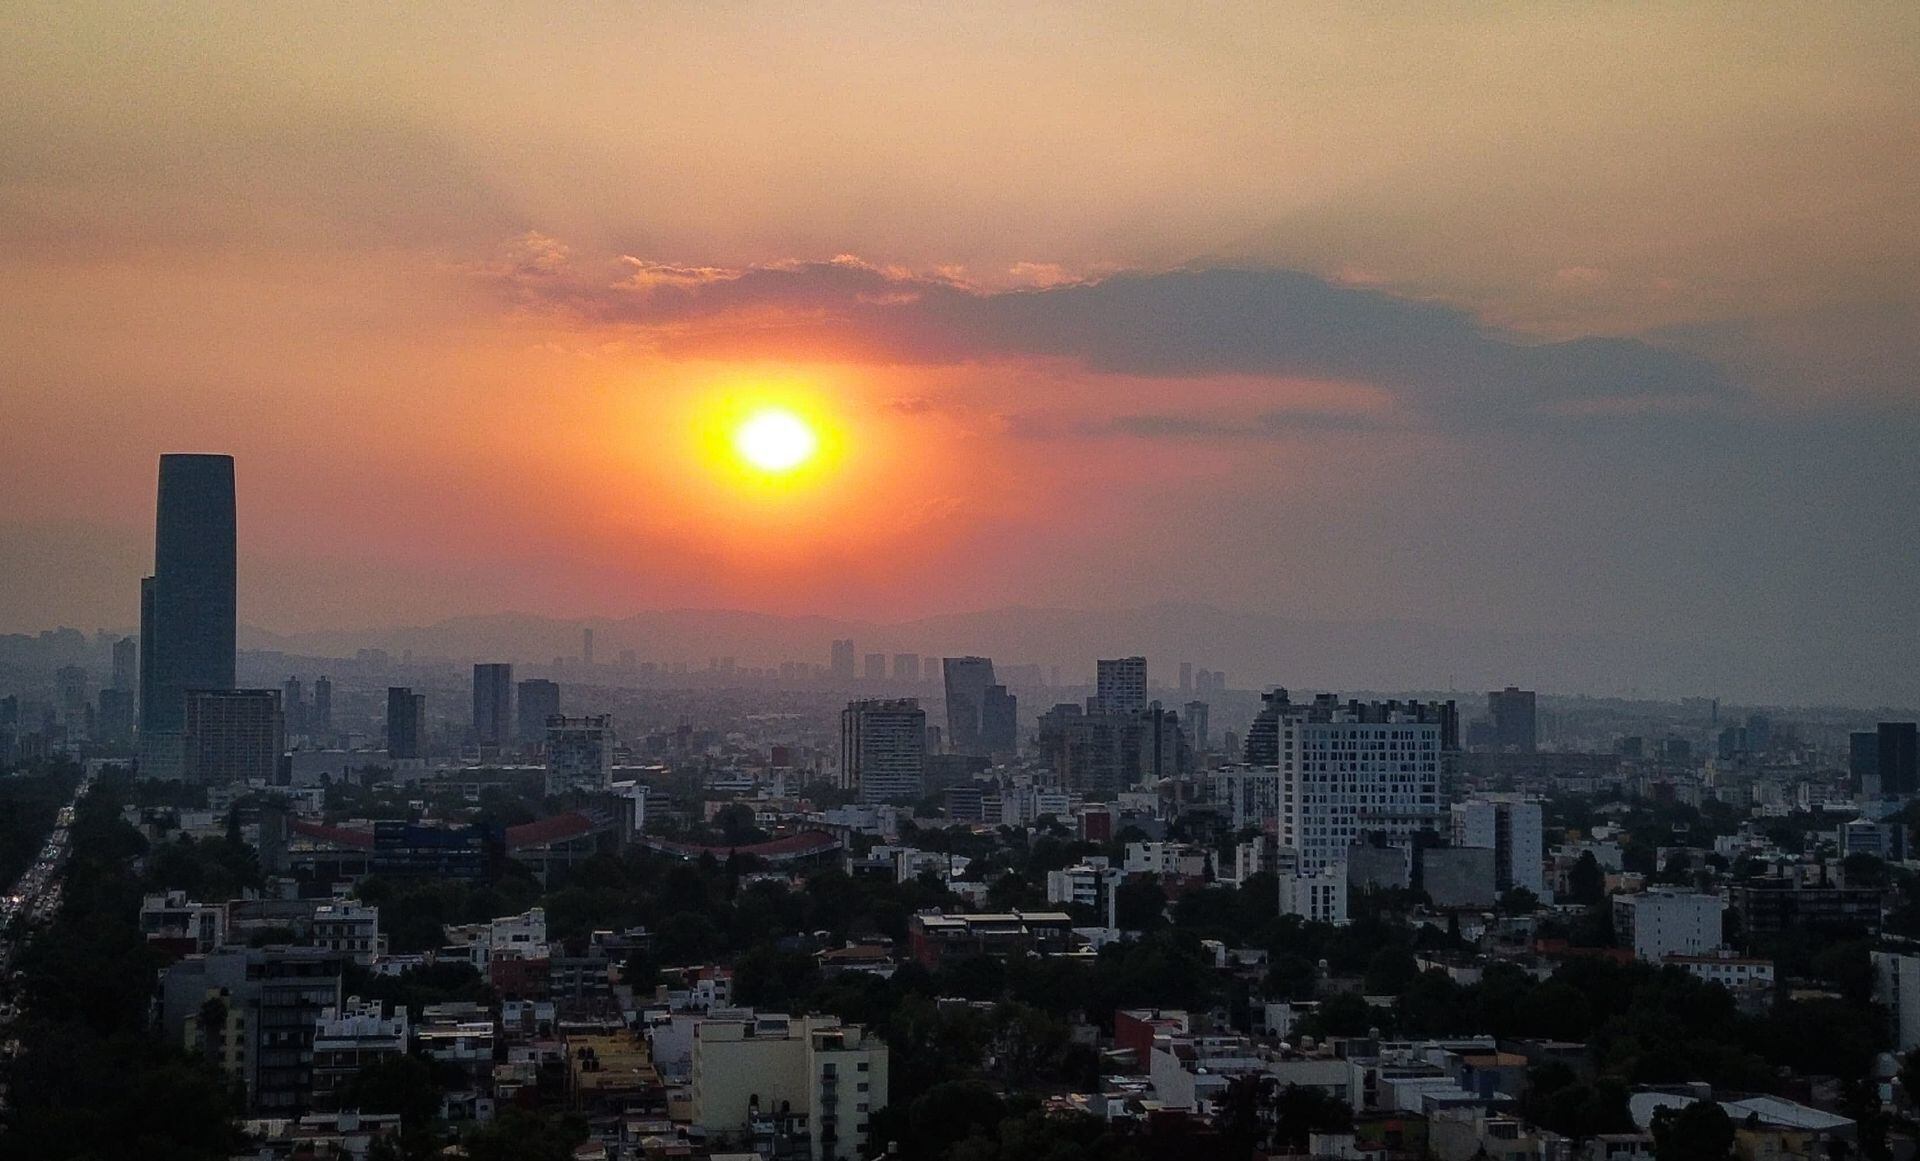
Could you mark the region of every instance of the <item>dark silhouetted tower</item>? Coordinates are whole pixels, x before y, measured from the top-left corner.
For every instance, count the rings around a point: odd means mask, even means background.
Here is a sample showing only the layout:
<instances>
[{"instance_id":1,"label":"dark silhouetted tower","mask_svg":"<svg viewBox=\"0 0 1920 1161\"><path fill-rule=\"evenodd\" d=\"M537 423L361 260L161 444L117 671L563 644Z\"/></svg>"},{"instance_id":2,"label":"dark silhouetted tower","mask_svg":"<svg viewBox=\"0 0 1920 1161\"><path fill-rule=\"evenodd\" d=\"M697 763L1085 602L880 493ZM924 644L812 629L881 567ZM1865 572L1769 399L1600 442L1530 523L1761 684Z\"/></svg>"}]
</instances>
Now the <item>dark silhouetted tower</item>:
<instances>
[{"instance_id":1,"label":"dark silhouetted tower","mask_svg":"<svg viewBox=\"0 0 1920 1161\"><path fill-rule=\"evenodd\" d=\"M232 689L235 683L236 623L236 534L234 461L230 455L162 455L159 470L154 574L142 584L141 732L178 735L184 729L187 691Z\"/></svg>"},{"instance_id":2,"label":"dark silhouetted tower","mask_svg":"<svg viewBox=\"0 0 1920 1161\"><path fill-rule=\"evenodd\" d=\"M394 760L417 759L425 757L425 696L405 687L390 687L388 691L386 725L388 756Z\"/></svg>"},{"instance_id":3,"label":"dark silhouetted tower","mask_svg":"<svg viewBox=\"0 0 1920 1161\"><path fill-rule=\"evenodd\" d=\"M517 738L523 745L542 746L546 742L548 718L560 715L560 686L551 680L541 679L530 679L519 682L517 690Z\"/></svg>"},{"instance_id":4,"label":"dark silhouetted tower","mask_svg":"<svg viewBox=\"0 0 1920 1161\"><path fill-rule=\"evenodd\" d=\"M1487 695L1488 715L1492 723L1494 745L1497 750L1530 753L1537 749L1536 698L1535 692L1508 686L1504 690L1491 692Z\"/></svg>"},{"instance_id":5,"label":"dark silhouetted tower","mask_svg":"<svg viewBox=\"0 0 1920 1161\"><path fill-rule=\"evenodd\" d=\"M947 745L952 752L962 754L986 754L982 741L982 716L985 709L987 688L995 684L993 664L989 658L970 656L944 659L942 664L948 725Z\"/></svg>"},{"instance_id":6,"label":"dark silhouetted tower","mask_svg":"<svg viewBox=\"0 0 1920 1161\"><path fill-rule=\"evenodd\" d=\"M483 746L500 746L512 740L513 721L512 710L513 686L512 665L503 663L484 663L473 666L473 727L476 741Z\"/></svg>"},{"instance_id":7,"label":"dark silhouetted tower","mask_svg":"<svg viewBox=\"0 0 1920 1161\"><path fill-rule=\"evenodd\" d=\"M1886 796L1909 795L1920 791L1920 756L1916 744L1920 729L1915 722L1880 722L1877 726L1876 755L1882 794Z\"/></svg>"}]
</instances>

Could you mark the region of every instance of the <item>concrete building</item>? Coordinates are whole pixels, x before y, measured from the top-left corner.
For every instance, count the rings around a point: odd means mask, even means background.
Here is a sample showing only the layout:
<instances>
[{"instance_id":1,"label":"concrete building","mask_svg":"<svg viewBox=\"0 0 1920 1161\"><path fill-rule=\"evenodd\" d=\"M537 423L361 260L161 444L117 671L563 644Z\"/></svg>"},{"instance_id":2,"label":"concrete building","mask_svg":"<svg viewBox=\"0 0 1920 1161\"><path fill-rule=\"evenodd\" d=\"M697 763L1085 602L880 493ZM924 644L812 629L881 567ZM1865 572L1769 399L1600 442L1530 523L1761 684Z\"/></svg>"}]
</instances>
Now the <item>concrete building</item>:
<instances>
[{"instance_id":1,"label":"concrete building","mask_svg":"<svg viewBox=\"0 0 1920 1161\"><path fill-rule=\"evenodd\" d=\"M1144 657L1135 656L1116 659L1102 659L1097 661L1096 698L1099 708L1118 713L1138 713L1146 708L1147 696L1146 661Z\"/></svg>"},{"instance_id":2,"label":"concrete building","mask_svg":"<svg viewBox=\"0 0 1920 1161\"><path fill-rule=\"evenodd\" d=\"M280 762L286 748L280 691L271 689L225 690L192 690L186 694L181 773L189 780L209 784L250 783L277 784Z\"/></svg>"},{"instance_id":3,"label":"concrete building","mask_svg":"<svg viewBox=\"0 0 1920 1161\"><path fill-rule=\"evenodd\" d=\"M987 688L995 684L992 660L982 657L969 656L944 658L942 664L947 722L947 746L954 753L987 755L982 734L982 717L985 707Z\"/></svg>"},{"instance_id":4,"label":"concrete building","mask_svg":"<svg viewBox=\"0 0 1920 1161\"><path fill-rule=\"evenodd\" d=\"M1487 848L1467 847L1436 848L1425 848L1420 852L1421 886L1436 907L1447 909L1485 909L1493 906L1498 897L1496 851Z\"/></svg>"},{"instance_id":5,"label":"concrete building","mask_svg":"<svg viewBox=\"0 0 1920 1161\"><path fill-rule=\"evenodd\" d=\"M1279 912L1283 915L1298 915L1310 921L1339 925L1347 923L1349 894L1346 869L1343 863L1335 862L1310 870L1283 870L1277 875Z\"/></svg>"},{"instance_id":6,"label":"concrete building","mask_svg":"<svg viewBox=\"0 0 1920 1161\"><path fill-rule=\"evenodd\" d=\"M862 1156L870 1144L870 1119L887 1104L888 1048L858 1025L843 1025L834 1017L759 1016L751 1020L706 1019L694 1029L690 1088L692 1123L712 1138L727 1139L767 1152L804 1143L815 1161L834 1161Z\"/></svg>"},{"instance_id":7,"label":"concrete building","mask_svg":"<svg viewBox=\"0 0 1920 1161\"><path fill-rule=\"evenodd\" d=\"M312 1089L312 1046L317 1020L323 1010L340 1007L343 957L325 948L279 946L260 948L225 948L176 962L162 972L160 986L161 1026L166 1037L192 1051L223 1059L231 1076L244 1087L250 1108L263 1113L295 1114L309 1106Z\"/></svg>"},{"instance_id":8,"label":"concrete building","mask_svg":"<svg viewBox=\"0 0 1920 1161\"><path fill-rule=\"evenodd\" d=\"M362 1069L407 1054L409 1039L409 1022L406 1008L398 1005L390 1018L379 1000L362 1001L358 996L348 998L342 1006L323 1008L315 1022L312 1046L312 1109L329 1113L341 1109L341 1095Z\"/></svg>"},{"instance_id":9,"label":"concrete building","mask_svg":"<svg viewBox=\"0 0 1920 1161\"><path fill-rule=\"evenodd\" d=\"M895 681L916 682L921 681L921 657L914 653L895 653L892 659L892 676Z\"/></svg>"},{"instance_id":10,"label":"concrete building","mask_svg":"<svg viewBox=\"0 0 1920 1161\"><path fill-rule=\"evenodd\" d=\"M1047 901L1051 904L1069 904L1097 909L1109 914L1113 891L1123 877L1121 872L1107 865L1104 857L1047 872ZM1110 913L1108 925L1112 925Z\"/></svg>"},{"instance_id":11,"label":"concrete building","mask_svg":"<svg viewBox=\"0 0 1920 1161\"><path fill-rule=\"evenodd\" d=\"M561 715L560 700L560 686L554 681L543 679L529 679L518 682L516 693L516 738L520 744L530 748L545 745L548 719Z\"/></svg>"},{"instance_id":12,"label":"concrete building","mask_svg":"<svg viewBox=\"0 0 1920 1161\"><path fill-rule=\"evenodd\" d=\"M314 946L329 949L362 966L369 966L387 951L387 939L379 930L379 908L352 902L321 904L313 912L309 942Z\"/></svg>"},{"instance_id":13,"label":"concrete building","mask_svg":"<svg viewBox=\"0 0 1920 1161\"><path fill-rule=\"evenodd\" d=\"M1504 752L1533 753L1537 748L1536 693L1509 686L1503 690L1490 692L1487 696L1487 709L1492 728L1492 744L1495 749Z\"/></svg>"},{"instance_id":14,"label":"concrete building","mask_svg":"<svg viewBox=\"0 0 1920 1161\"><path fill-rule=\"evenodd\" d=\"M915 802L925 791L926 739L926 714L915 698L853 701L842 711L840 726L840 788L854 792L862 803Z\"/></svg>"},{"instance_id":15,"label":"concrete building","mask_svg":"<svg viewBox=\"0 0 1920 1161\"><path fill-rule=\"evenodd\" d=\"M185 729L188 691L234 688L237 628L236 535L234 461L230 455L162 455L159 466L154 574L142 582L140 665L140 725L143 735L181 734Z\"/></svg>"},{"instance_id":16,"label":"concrete building","mask_svg":"<svg viewBox=\"0 0 1920 1161\"><path fill-rule=\"evenodd\" d=\"M1284 796L1287 789L1285 777L1277 767L1228 766L1218 770L1212 775L1214 800L1223 809L1226 819L1235 831L1252 828L1271 835L1278 832Z\"/></svg>"},{"instance_id":17,"label":"concrete building","mask_svg":"<svg viewBox=\"0 0 1920 1161\"><path fill-rule=\"evenodd\" d=\"M227 930L227 911L224 905L191 901L185 891L173 890L164 893L144 896L138 918L139 928L150 942L166 944L178 943L190 953L205 954L218 948L225 942Z\"/></svg>"},{"instance_id":18,"label":"concrete building","mask_svg":"<svg viewBox=\"0 0 1920 1161\"><path fill-rule=\"evenodd\" d=\"M603 793L610 789L617 739L612 715L592 715L580 717L557 715L546 720L546 794L554 795L578 792Z\"/></svg>"},{"instance_id":19,"label":"concrete building","mask_svg":"<svg viewBox=\"0 0 1920 1161\"><path fill-rule=\"evenodd\" d=\"M1124 849L1123 871L1127 874L1149 874L1165 877L1181 877L1196 878L1205 875L1208 854L1205 848L1186 843L1159 841L1129 842Z\"/></svg>"},{"instance_id":20,"label":"concrete building","mask_svg":"<svg viewBox=\"0 0 1920 1161\"><path fill-rule=\"evenodd\" d=\"M1544 872L1544 810L1540 801L1508 795L1484 795L1452 806L1452 839L1454 846L1493 850L1495 859L1494 886L1499 893L1519 887L1546 901L1548 894Z\"/></svg>"},{"instance_id":21,"label":"concrete building","mask_svg":"<svg viewBox=\"0 0 1920 1161\"><path fill-rule=\"evenodd\" d=\"M864 656L863 671L864 678L869 681L880 681L885 680L887 672L887 656L883 653L869 653Z\"/></svg>"},{"instance_id":22,"label":"concrete building","mask_svg":"<svg viewBox=\"0 0 1920 1161\"><path fill-rule=\"evenodd\" d=\"M1364 703L1322 694L1309 703L1293 703L1283 688L1263 696L1264 706L1248 733L1245 755L1249 767L1276 770L1278 811L1275 833L1280 846L1296 852L1298 873L1313 878L1326 868L1344 865L1347 850L1357 842L1376 835L1395 845L1412 845L1416 833L1438 834L1446 815L1440 789L1443 752L1454 743L1455 721L1450 704L1389 701Z\"/></svg>"},{"instance_id":23,"label":"concrete building","mask_svg":"<svg viewBox=\"0 0 1920 1161\"><path fill-rule=\"evenodd\" d=\"M851 681L855 675L855 642L850 639L836 639L831 643L830 658L830 673L833 678L840 681Z\"/></svg>"},{"instance_id":24,"label":"concrete building","mask_svg":"<svg viewBox=\"0 0 1920 1161\"><path fill-rule=\"evenodd\" d=\"M396 761L420 760L426 757L426 722L424 694L416 694L408 687L390 687L387 691L386 746L388 757Z\"/></svg>"},{"instance_id":25,"label":"concrete building","mask_svg":"<svg viewBox=\"0 0 1920 1161\"><path fill-rule=\"evenodd\" d=\"M1920 726L1913 722L1880 722L1877 726L1875 752L1881 795L1889 797L1920 794Z\"/></svg>"},{"instance_id":26,"label":"concrete building","mask_svg":"<svg viewBox=\"0 0 1920 1161\"><path fill-rule=\"evenodd\" d=\"M1658 964L1671 955L1702 956L1721 947L1725 903L1717 896L1662 888L1641 893L1613 896L1614 924L1621 946L1632 948L1639 959Z\"/></svg>"},{"instance_id":27,"label":"concrete building","mask_svg":"<svg viewBox=\"0 0 1920 1161\"><path fill-rule=\"evenodd\" d=\"M474 742L483 747L498 747L511 743L514 723L513 712L513 666L505 663L480 663L473 666L472 695L472 727Z\"/></svg>"},{"instance_id":28,"label":"concrete building","mask_svg":"<svg viewBox=\"0 0 1920 1161\"><path fill-rule=\"evenodd\" d=\"M1920 1047L1920 949L1914 946L1872 950L1871 957L1874 973L1873 1001L1886 1010L1894 1051L1903 1054Z\"/></svg>"}]
</instances>

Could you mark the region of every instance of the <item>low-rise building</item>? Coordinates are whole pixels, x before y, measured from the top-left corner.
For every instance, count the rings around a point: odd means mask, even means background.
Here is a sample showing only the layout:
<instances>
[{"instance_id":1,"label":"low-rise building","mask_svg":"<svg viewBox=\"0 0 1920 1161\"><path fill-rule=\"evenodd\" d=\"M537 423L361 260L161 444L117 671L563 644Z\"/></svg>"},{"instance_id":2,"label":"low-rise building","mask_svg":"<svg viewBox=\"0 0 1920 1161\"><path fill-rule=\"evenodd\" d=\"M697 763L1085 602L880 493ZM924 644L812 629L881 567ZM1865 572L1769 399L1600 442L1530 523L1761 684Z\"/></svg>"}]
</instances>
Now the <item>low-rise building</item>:
<instances>
[{"instance_id":1,"label":"low-rise building","mask_svg":"<svg viewBox=\"0 0 1920 1161\"><path fill-rule=\"evenodd\" d=\"M1721 947L1725 904L1718 896L1663 888L1635 894L1613 896L1614 927L1622 947L1631 947L1638 959L1658 964L1671 955L1702 956Z\"/></svg>"},{"instance_id":2,"label":"low-rise building","mask_svg":"<svg viewBox=\"0 0 1920 1161\"><path fill-rule=\"evenodd\" d=\"M406 1055L409 1041L409 1022L405 1007L397 1008L392 1016L386 1016L384 1004L377 1000L362 1001L358 996L348 998L339 1008L323 1008L314 1027L312 1054L312 1108L325 1112L339 1110L341 1093L361 1070L391 1058Z\"/></svg>"}]
</instances>

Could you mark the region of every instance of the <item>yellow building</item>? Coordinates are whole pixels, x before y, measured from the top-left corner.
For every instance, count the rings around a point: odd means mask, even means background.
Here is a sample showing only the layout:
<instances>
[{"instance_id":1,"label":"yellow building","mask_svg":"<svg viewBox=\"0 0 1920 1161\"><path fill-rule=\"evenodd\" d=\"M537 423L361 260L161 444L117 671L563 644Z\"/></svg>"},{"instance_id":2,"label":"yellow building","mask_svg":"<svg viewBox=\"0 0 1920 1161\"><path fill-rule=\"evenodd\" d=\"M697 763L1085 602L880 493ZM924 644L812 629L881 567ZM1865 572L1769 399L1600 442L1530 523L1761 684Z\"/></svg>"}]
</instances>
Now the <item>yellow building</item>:
<instances>
[{"instance_id":1,"label":"yellow building","mask_svg":"<svg viewBox=\"0 0 1920 1161\"><path fill-rule=\"evenodd\" d=\"M835 1018L762 1015L752 1019L705 1021L695 1029L692 1065L692 1123L714 1138L741 1139L779 1152L805 1138L816 1161L858 1157L868 1140L871 1114L887 1106L888 1049L858 1025L843 1025Z\"/></svg>"}]
</instances>

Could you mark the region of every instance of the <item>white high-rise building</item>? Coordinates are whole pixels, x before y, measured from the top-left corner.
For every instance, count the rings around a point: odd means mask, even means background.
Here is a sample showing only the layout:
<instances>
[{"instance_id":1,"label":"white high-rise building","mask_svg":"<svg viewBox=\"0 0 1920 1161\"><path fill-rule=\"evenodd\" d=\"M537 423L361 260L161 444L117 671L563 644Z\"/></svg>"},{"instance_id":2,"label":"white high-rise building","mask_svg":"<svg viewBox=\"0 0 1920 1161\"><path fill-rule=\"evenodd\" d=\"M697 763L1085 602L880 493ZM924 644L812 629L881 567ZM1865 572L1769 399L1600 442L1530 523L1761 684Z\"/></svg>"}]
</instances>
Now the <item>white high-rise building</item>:
<instances>
[{"instance_id":1,"label":"white high-rise building","mask_svg":"<svg viewBox=\"0 0 1920 1161\"><path fill-rule=\"evenodd\" d=\"M1417 831L1440 831L1445 812L1440 790L1442 725L1421 707L1388 703L1343 703L1327 695L1305 705L1279 704L1276 743L1280 784L1279 843L1298 851L1300 871L1310 873L1344 861L1347 848L1363 836L1382 832L1391 840L1408 838Z\"/></svg>"},{"instance_id":2,"label":"white high-rise building","mask_svg":"<svg viewBox=\"0 0 1920 1161\"><path fill-rule=\"evenodd\" d=\"M1145 710L1147 702L1146 662L1144 657L1136 656L1126 658L1097 660L1096 695L1101 707L1112 713L1136 713Z\"/></svg>"},{"instance_id":3,"label":"white high-rise building","mask_svg":"<svg viewBox=\"0 0 1920 1161\"><path fill-rule=\"evenodd\" d=\"M926 715L916 699L853 701L841 714L840 786L855 792L862 803L910 802L922 796L925 787Z\"/></svg>"},{"instance_id":4,"label":"white high-rise building","mask_svg":"<svg viewBox=\"0 0 1920 1161\"><path fill-rule=\"evenodd\" d=\"M1507 795L1485 795L1452 806L1452 841L1455 846L1489 849L1495 851L1495 887L1500 892L1522 887L1544 901L1547 897L1544 872L1543 807L1539 801Z\"/></svg>"},{"instance_id":5,"label":"white high-rise building","mask_svg":"<svg viewBox=\"0 0 1920 1161\"><path fill-rule=\"evenodd\" d=\"M1342 923L1346 915L1345 865L1348 847L1372 834L1383 834L1392 842L1409 842L1416 832L1439 832L1446 815L1441 793L1442 751L1447 732L1447 706L1409 702L1344 702L1326 693L1307 703L1292 703L1283 690L1267 695L1265 707L1249 733L1248 754L1258 753L1262 765L1237 770L1215 787L1236 798L1231 809L1251 821L1268 809L1276 811L1275 838L1293 866L1281 876L1282 912Z\"/></svg>"}]
</instances>

